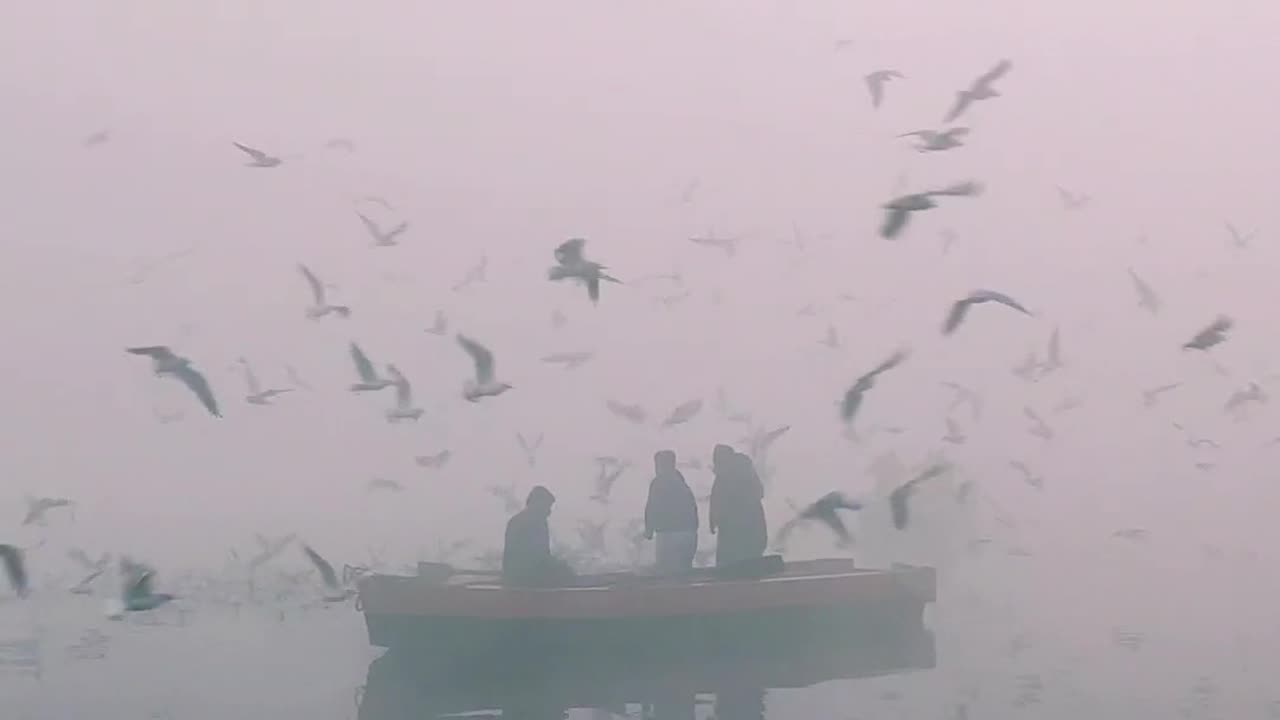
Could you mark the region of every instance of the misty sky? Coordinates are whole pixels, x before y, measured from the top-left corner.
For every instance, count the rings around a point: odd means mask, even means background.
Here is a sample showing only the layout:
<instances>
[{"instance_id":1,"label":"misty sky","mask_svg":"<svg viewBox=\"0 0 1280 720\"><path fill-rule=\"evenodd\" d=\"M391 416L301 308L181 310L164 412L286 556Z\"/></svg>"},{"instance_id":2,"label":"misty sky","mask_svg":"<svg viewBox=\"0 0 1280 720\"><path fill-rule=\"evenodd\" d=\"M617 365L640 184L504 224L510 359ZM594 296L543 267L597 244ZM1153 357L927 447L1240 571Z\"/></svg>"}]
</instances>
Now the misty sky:
<instances>
[{"instance_id":1,"label":"misty sky","mask_svg":"<svg viewBox=\"0 0 1280 720\"><path fill-rule=\"evenodd\" d=\"M921 2L883 7L843 2L340 2L104 3L67 0L0 7L5 192L0 194L0 294L6 314L4 509L17 525L25 492L79 499L77 522L58 531L68 542L136 553L158 563L211 563L254 531L296 531L339 558L389 544L406 556L443 538L497 545L504 515L485 485L546 483L557 492L560 529L603 513L591 503L594 454L624 454L637 464L616 488L611 516L620 523L640 513L654 449L708 458L712 444L745 434L711 411L716 388L768 425L793 424L776 447L772 526L784 520L784 496L806 501L830 489L869 490L868 461L890 449L913 463L939 449L948 397L942 379L983 390L989 409L966 445L945 450L991 496L1023 518L1021 545L1066 557L1113 547L1112 530L1141 525L1176 559L1208 543L1245 548L1270 540L1272 409L1238 425L1220 410L1230 392L1278 370L1270 320L1276 241L1273 60L1280 7L1259 1L1132 3ZM998 98L970 109L968 147L918 155L895 134L937 126L955 91L1005 56L1015 61ZM407 373L426 412L420 424L389 425L381 415L392 398L350 394L349 340ZM492 348L513 392L471 406L459 394L471 364L452 340L424 334L436 312ZM854 378L905 344L914 357L871 392L859 423L907 428L854 445L844 439L834 403ZM225 419L207 418L186 392L122 348L167 343L206 372L225 405ZM892 242L877 237L882 203L899 193L971 178L986 184L983 197L945 199ZM546 281L552 248L572 235L622 279L592 308L580 287ZM977 286L1005 290L1036 310L1035 319L984 306L946 342L937 332L948 303ZM656 418L693 396L708 403L701 417L674 431L632 427L605 412L605 398L644 403ZM248 356L264 383L280 385L290 363L315 387L263 408L246 405L235 361ZM351 320L306 321L303 261L355 309ZM384 223L409 219L401 247L374 249L355 215L355 199L381 194L398 209L365 208ZM1067 368L1033 385L1008 372L1058 326ZM1207 359L1177 347L1220 312L1237 318L1236 332ZM1078 394L1084 405L1052 419L1058 436L1049 444L1026 434L1022 406L1042 411ZM1156 317L1138 309L1125 267L1133 266L1161 293L1166 308ZM881 67L904 72L872 110L862 76ZM247 169L232 140L284 156L281 168ZM539 362L543 354L594 350L593 361L570 374ZM709 232L743 237L736 259L686 241ZM537 472L526 468L514 434L547 434ZM1186 447L1173 421L1224 445L1211 459ZM683 290L640 277L682 271L691 297L668 307L657 299ZM1047 476L1043 495L1023 485L1006 463L1022 459ZM415 468L412 457L450 448L455 459L439 474ZM378 475L405 483L404 496L367 496L364 483ZM1185 380L1153 410L1141 409L1140 389ZM1054 185L1093 196L1088 208L1064 212ZM485 255L489 279L457 293L451 288ZM1249 249L1232 248L1225 221L1258 234ZM141 267L189 247L195 250L129 283ZM818 344L831 323L844 341L834 352ZM183 421L160 425L152 413L182 409ZM334 137L352 139L355 153L325 148ZM948 228L959 238L944 256L939 233ZM87 149L82 140L106 129L110 141ZM562 330L549 324L556 308L570 319ZM1213 474L1193 468L1199 458L1219 463Z\"/></svg>"}]
</instances>

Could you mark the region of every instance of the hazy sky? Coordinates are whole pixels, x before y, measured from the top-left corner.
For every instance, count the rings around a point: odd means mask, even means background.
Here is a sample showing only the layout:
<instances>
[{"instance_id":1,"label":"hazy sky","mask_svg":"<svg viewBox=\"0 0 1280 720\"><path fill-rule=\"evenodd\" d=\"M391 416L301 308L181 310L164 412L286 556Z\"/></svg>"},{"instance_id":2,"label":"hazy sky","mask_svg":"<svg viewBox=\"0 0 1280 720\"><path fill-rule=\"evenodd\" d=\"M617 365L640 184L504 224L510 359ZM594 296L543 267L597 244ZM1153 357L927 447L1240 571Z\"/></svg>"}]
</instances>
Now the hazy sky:
<instances>
[{"instance_id":1,"label":"hazy sky","mask_svg":"<svg viewBox=\"0 0 1280 720\"><path fill-rule=\"evenodd\" d=\"M83 506L60 540L134 552L159 562L213 562L255 530L295 530L339 556L387 543L406 555L443 537L497 544L504 514L484 485L546 483L559 494L561 531L592 515L592 454L624 454L637 464L616 489L612 516L621 523L641 511L652 451L665 446L706 458L713 443L744 435L711 411L717 385L766 424L794 425L776 448L772 525L783 520L784 498L869 489L866 463L889 449L914 462L940 448L949 379L983 390L989 410L965 446L945 449L991 496L1026 519L1021 542L1042 552L1096 552L1118 527L1145 526L1175 554L1212 542L1242 546L1268 539L1270 408L1237 425L1220 411L1230 392L1277 369L1270 320L1276 235L1273 58L1280 7L1263 1L1131 3L921 2L885 7L838 2L455 3L298 1L197 3L57 1L0 7L2 158L9 185L0 196L0 293L6 312L4 507L17 524L25 492L76 497ZM996 99L970 109L968 147L920 155L894 134L937 126L955 91L1006 56L1015 62ZM351 395L350 340L408 374L426 411L421 423L390 426L381 416L391 397ZM854 446L843 438L834 403L854 378L904 344L916 354L871 393L859 423L907 428ZM512 393L471 406L458 393L471 364L452 340L423 333L436 312L492 348ZM945 199L892 242L877 237L881 204L897 193L971 178L988 188L980 199ZM168 343L206 372L225 405L225 419L207 418L189 396L123 347ZM591 308L581 288L544 279L554 246L573 235L623 280ZM1033 307L1035 319L984 306L945 343L937 332L948 303L974 287L1000 288ZM693 396L707 401L702 417L674 431L630 427L603 410L605 398L644 403L656 417ZM264 408L246 405L234 359L248 356L264 383L282 384L287 363L317 387ZM400 248L372 248L353 211L356 197L384 195L398 210L368 209L382 222L411 221ZM1033 385L1008 370L1060 326L1067 368ZM355 310L351 320L306 321L305 261ZM1212 353L1229 375L1177 347L1221 311L1239 321L1231 340ZM1076 394L1084 405L1055 418L1052 444L1026 435L1022 407L1050 408ZM1172 421L1221 441L1216 473L1202 473ZM1124 268L1134 266L1164 297L1157 317L1139 310ZM538 362L549 351L594 350L596 359L570 374ZM872 110L862 76L881 67L904 72ZM686 241L709 231L743 237L736 259ZM281 168L248 170L234 140L284 156ZM514 433L547 434L537 472L526 468ZM692 295L669 308L655 299L682 292L668 282L635 280L679 268ZM416 469L411 457L450 447L455 460L439 474ZM1043 495L1019 482L1007 461L1024 460L1047 476ZM1185 380L1155 411L1140 408L1140 388ZM403 496L366 496L371 476L391 477L411 487ZM450 289L485 255L489 279L458 293ZM1093 196L1089 207L1065 213L1054 185ZM1258 233L1250 249L1231 248L1225 221ZM194 251L129 284L141 265L194 246ZM818 345L829 323L843 336L839 351ZM184 421L159 425L152 412L179 409ZM325 147L339 136L355 142L354 154ZM106 129L109 142L86 149L83 138ZM940 251L944 228L958 234L950 254ZM557 308L570 319L559 331L548 320ZM782 244L800 234L804 252Z\"/></svg>"}]
</instances>

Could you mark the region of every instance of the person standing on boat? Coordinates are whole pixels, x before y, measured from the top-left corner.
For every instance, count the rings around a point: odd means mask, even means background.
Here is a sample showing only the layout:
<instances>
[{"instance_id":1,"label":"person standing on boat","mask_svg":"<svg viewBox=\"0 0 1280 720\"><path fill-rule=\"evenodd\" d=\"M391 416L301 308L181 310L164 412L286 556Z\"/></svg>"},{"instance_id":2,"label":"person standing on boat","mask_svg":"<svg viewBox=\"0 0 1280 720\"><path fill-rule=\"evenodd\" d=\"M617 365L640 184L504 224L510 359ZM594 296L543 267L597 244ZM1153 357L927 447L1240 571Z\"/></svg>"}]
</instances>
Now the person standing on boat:
<instances>
[{"instance_id":1,"label":"person standing on boat","mask_svg":"<svg viewBox=\"0 0 1280 720\"><path fill-rule=\"evenodd\" d=\"M721 567L761 557L768 545L766 517L763 506L763 486L749 458L721 443L713 450L712 467L715 477L710 498L709 523L711 532L719 536L716 549L716 566Z\"/></svg>"},{"instance_id":2,"label":"person standing on boat","mask_svg":"<svg viewBox=\"0 0 1280 720\"><path fill-rule=\"evenodd\" d=\"M670 450L662 450L654 455L655 476L651 483L645 510L645 539L656 539L656 569L659 574L667 575L690 571L697 548L698 512L694 495L676 464L676 454Z\"/></svg>"},{"instance_id":3,"label":"person standing on boat","mask_svg":"<svg viewBox=\"0 0 1280 720\"><path fill-rule=\"evenodd\" d=\"M572 577L573 573L566 563L552 555L550 545L549 518L555 498L547 488L540 485L534 487L527 496L526 507L510 519L506 527L503 556L503 581L515 585L540 586L551 586L563 582Z\"/></svg>"}]
</instances>

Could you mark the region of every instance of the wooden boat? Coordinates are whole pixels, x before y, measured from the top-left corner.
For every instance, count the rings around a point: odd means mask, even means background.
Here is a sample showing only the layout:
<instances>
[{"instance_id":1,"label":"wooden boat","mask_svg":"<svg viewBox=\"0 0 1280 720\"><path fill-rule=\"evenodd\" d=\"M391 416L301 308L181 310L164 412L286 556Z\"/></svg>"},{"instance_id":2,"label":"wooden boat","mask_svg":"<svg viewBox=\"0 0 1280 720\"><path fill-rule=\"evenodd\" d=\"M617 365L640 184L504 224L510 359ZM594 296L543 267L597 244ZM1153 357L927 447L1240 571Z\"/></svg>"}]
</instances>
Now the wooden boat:
<instances>
[{"instance_id":1,"label":"wooden boat","mask_svg":"<svg viewBox=\"0 0 1280 720\"><path fill-rule=\"evenodd\" d=\"M781 646L847 645L852 642L876 642L922 628L924 607L935 600L936 580L933 568L903 566L888 570L857 569L850 560L834 559L786 563L774 555L748 567L701 571L671 579L624 573L578 577L572 586L542 589L503 586L496 576L466 575L429 564L421 565L417 576L370 575L358 580L358 600L372 645L441 658L453 664L474 661L487 664L499 657L516 663L557 653L575 656L717 656L775 652Z\"/></svg>"}]
</instances>

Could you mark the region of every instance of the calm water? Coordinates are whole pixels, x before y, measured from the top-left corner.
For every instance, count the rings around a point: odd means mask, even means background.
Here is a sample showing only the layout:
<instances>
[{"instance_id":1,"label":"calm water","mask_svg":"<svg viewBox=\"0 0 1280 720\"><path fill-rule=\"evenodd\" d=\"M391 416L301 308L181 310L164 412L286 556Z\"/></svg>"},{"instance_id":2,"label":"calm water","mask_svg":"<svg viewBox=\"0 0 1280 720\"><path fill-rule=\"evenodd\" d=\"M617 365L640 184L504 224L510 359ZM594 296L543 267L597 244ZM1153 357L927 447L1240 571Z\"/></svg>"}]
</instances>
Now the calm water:
<instances>
[{"instance_id":1,"label":"calm water","mask_svg":"<svg viewBox=\"0 0 1280 720\"><path fill-rule=\"evenodd\" d=\"M941 590L946 600L928 613L936 644L936 666L862 678L882 658L849 656L834 662L791 663L780 673L757 668L737 674L729 664L708 670L717 679L698 693L655 689L650 710L656 717L743 718L959 718L964 704L970 718L1112 718L1280 718L1280 689L1274 682L1280 656L1280 623L1261 583L1241 584L1242 570L1205 570L1173 580L1200 583L1195 596L1174 594L1158 583L1128 588L1114 578L1060 578L1056 588L1050 578L994 599L983 594L978 575ZM0 695L4 718L95 718L101 720L160 718L391 720L503 708L436 687L367 644L361 617L350 605L318 605L297 598L256 604L185 600L178 606L112 623L101 615L102 598L59 595L45 590L23 603L0 601ZM539 708L536 696L519 708L507 707L506 717L559 717L563 708ZM570 709L569 717L599 717L606 710ZM582 697L607 697L609 688L583 687ZM631 677L632 684L668 687L671 682ZM609 708L640 718L640 704Z\"/></svg>"}]
</instances>

